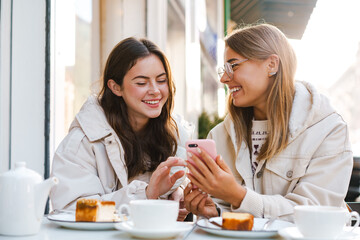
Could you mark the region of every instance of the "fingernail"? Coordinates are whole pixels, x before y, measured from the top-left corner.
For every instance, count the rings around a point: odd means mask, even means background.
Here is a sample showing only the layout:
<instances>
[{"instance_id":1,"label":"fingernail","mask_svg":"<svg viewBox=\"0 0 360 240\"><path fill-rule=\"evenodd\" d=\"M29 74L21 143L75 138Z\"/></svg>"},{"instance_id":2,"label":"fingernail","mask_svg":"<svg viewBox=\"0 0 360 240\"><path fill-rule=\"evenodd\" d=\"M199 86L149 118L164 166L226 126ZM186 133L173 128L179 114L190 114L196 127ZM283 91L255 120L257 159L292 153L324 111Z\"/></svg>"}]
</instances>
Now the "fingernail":
<instances>
[{"instance_id":1,"label":"fingernail","mask_svg":"<svg viewBox=\"0 0 360 240\"><path fill-rule=\"evenodd\" d=\"M203 191L199 188L198 187L198 191L202 192Z\"/></svg>"},{"instance_id":2,"label":"fingernail","mask_svg":"<svg viewBox=\"0 0 360 240\"><path fill-rule=\"evenodd\" d=\"M186 186L190 188L192 187L192 184L190 183Z\"/></svg>"},{"instance_id":3,"label":"fingernail","mask_svg":"<svg viewBox=\"0 0 360 240\"><path fill-rule=\"evenodd\" d=\"M208 194L206 192L202 192L203 196L204 195Z\"/></svg>"},{"instance_id":4,"label":"fingernail","mask_svg":"<svg viewBox=\"0 0 360 240\"><path fill-rule=\"evenodd\" d=\"M193 156L191 152L187 152L187 154L190 158L191 157Z\"/></svg>"},{"instance_id":5,"label":"fingernail","mask_svg":"<svg viewBox=\"0 0 360 240\"><path fill-rule=\"evenodd\" d=\"M201 149L199 148L197 148L198 153L201 153Z\"/></svg>"}]
</instances>

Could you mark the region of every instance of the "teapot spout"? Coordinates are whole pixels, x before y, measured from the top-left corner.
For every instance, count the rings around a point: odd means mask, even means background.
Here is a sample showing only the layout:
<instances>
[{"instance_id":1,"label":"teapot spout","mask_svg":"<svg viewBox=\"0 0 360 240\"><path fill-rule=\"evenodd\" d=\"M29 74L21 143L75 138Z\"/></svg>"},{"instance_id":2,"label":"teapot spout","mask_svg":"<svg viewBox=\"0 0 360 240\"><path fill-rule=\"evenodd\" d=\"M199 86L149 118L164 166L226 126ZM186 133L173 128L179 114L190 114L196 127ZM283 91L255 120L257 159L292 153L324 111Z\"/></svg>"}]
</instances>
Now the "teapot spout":
<instances>
[{"instance_id":1,"label":"teapot spout","mask_svg":"<svg viewBox=\"0 0 360 240\"><path fill-rule=\"evenodd\" d=\"M53 186L57 184L58 184L59 180L55 177L52 177L42 182L37 184L35 188L35 203L36 215L38 219L41 219L43 216L47 199L50 191Z\"/></svg>"}]
</instances>

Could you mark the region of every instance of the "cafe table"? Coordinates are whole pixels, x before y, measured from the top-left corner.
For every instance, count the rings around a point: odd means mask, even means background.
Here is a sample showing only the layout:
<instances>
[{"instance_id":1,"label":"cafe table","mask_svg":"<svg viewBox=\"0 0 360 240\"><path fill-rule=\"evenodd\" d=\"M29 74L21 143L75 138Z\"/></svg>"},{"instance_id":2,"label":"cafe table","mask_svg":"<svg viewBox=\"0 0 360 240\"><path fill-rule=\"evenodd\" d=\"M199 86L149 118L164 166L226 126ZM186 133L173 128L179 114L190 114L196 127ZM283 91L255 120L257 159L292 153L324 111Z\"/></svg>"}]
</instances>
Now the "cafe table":
<instances>
[{"instance_id":1,"label":"cafe table","mask_svg":"<svg viewBox=\"0 0 360 240\"><path fill-rule=\"evenodd\" d=\"M119 230L100 230L96 231L86 230L78 230L67 228L62 227L50 221L44 216L41 227L40 231L38 234L30 236L8 236L0 235L0 240L79 240L83 239L90 240L101 240L138 239L132 237L126 233ZM191 240L213 240L225 239L230 240L235 238L224 237L216 235L211 234L204 231L200 228L192 223L187 223L193 226L188 232L185 232L172 239L178 240L182 239ZM270 238L274 240L281 239L280 237L276 238Z\"/></svg>"},{"instance_id":2,"label":"cafe table","mask_svg":"<svg viewBox=\"0 0 360 240\"><path fill-rule=\"evenodd\" d=\"M126 233L119 230L100 230L96 231L86 230L78 230L66 228L60 226L50 221L44 216L41 227L40 231L38 234L30 236L8 236L0 235L0 240L79 240L83 239L90 240L101 240L138 239L132 237ZM191 240L216 240L225 239L223 240L239 239L239 238L234 238L224 237L216 235L211 234L204 231L200 228L192 223L188 223L194 226L187 232L185 232L172 239L178 240L182 239ZM276 236L271 238L259 238L262 239L284 240L281 236ZM360 235L360 227L354 230ZM247 238L240 238L243 239Z\"/></svg>"}]
</instances>

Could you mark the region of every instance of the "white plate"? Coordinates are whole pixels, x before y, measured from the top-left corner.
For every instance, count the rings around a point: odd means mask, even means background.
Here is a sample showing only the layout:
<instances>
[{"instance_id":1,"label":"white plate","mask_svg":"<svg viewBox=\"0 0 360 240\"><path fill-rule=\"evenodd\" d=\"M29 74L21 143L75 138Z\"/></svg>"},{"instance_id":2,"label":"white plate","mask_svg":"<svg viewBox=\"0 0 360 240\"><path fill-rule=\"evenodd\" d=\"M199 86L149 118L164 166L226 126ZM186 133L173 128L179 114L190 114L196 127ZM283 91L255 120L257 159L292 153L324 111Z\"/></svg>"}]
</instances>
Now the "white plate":
<instances>
[{"instance_id":1,"label":"white plate","mask_svg":"<svg viewBox=\"0 0 360 240\"><path fill-rule=\"evenodd\" d=\"M177 235L191 230L193 226L191 224L184 222L176 222L176 224L174 228L168 229L160 229L156 230L152 229L145 230L147 229L136 229L131 221L127 221L125 222L121 222L114 225L117 229L125 232L132 236L140 238L154 238L152 239L170 238L174 237Z\"/></svg>"},{"instance_id":2,"label":"white plate","mask_svg":"<svg viewBox=\"0 0 360 240\"><path fill-rule=\"evenodd\" d=\"M73 212L59 212L61 213L49 214L47 217L49 220L60 226L73 229L86 230L104 230L115 229L115 224L119 222L76 222L75 219L75 213Z\"/></svg>"},{"instance_id":3,"label":"white plate","mask_svg":"<svg viewBox=\"0 0 360 240\"><path fill-rule=\"evenodd\" d=\"M286 228L279 230L279 235L288 240L320 240L319 238L315 238L303 237L303 236L300 232L297 227L290 227ZM345 227L343 233L336 237L335 238L335 235L333 239L340 240L354 239L358 236L359 237L360 235L354 232L351 232L352 227ZM326 240L330 240L332 239L326 238Z\"/></svg>"},{"instance_id":4,"label":"white plate","mask_svg":"<svg viewBox=\"0 0 360 240\"><path fill-rule=\"evenodd\" d=\"M251 238L262 238L271 237L277 235L278 230L292 226L295 224L286 221L276 220L270 225L268 230L261 230L265 223L266 223L267 219L261 218L254 218L254 225L252 231L242 231L226 230L212 224L206 219L202 219L197 222L197 225L202 229L207 232L218 235L230 237ZM211 220L216 222L222 226L222 217L215 217L210 219Z\"/></svg>"}]
</instances>

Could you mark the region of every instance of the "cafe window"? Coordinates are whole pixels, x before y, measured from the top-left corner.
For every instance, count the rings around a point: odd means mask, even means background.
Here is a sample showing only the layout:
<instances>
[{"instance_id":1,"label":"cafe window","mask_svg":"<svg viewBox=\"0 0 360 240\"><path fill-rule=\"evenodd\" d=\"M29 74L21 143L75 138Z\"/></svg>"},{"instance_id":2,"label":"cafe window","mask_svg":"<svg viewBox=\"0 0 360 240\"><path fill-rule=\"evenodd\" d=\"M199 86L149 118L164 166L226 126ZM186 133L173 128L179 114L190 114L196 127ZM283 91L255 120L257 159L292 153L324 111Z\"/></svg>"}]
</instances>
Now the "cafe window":
<instances>
[{"instance_id":1,"label":"cafe window","mask_svg":"<svg viewBox=\"0 0 360 240\"><path fill-rule=\"evenodd\" d=\"M99 91L99 84L101 68L100 43L100 7L101 1L97 0L73 0L61 1L57 0L52 3L52 32L51 36L52 48L52 77L51 84L52 88L51 95L51 126L50 157L51 159L57 147L67 133L71 123L83 104L90 95Z\"/></svg>"}]
</instances>

